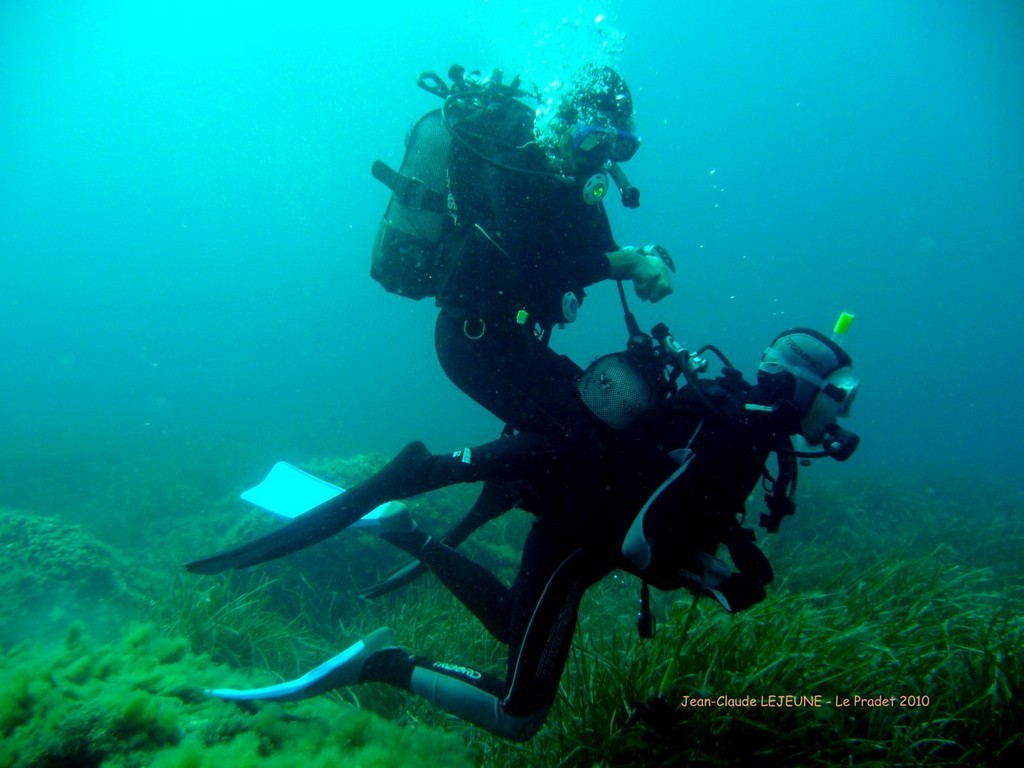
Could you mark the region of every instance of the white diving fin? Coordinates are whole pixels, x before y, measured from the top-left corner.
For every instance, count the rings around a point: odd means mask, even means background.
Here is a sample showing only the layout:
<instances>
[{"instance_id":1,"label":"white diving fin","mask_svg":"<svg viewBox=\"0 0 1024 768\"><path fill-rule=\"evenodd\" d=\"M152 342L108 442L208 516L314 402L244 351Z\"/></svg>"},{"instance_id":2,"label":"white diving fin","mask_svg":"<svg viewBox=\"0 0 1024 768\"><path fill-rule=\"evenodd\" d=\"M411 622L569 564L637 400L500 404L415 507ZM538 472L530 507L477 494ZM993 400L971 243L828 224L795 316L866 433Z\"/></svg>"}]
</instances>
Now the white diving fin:
<instances>
[{"instance_id":1,"label":"white diving fin","mask_svg":"<svg viewBox=\"0 0 1024 768\"><path fill-rule=\"evenodd\" d=\"M240 494L240 498L278 516L293 519L343 493L344 489L300 469L286 462L280 461L275 464L262 482ZM375 508L351 525L352 529L371 529L379 526L378 520L393 502L388 502Z\"/></svg>"}]
</instances>

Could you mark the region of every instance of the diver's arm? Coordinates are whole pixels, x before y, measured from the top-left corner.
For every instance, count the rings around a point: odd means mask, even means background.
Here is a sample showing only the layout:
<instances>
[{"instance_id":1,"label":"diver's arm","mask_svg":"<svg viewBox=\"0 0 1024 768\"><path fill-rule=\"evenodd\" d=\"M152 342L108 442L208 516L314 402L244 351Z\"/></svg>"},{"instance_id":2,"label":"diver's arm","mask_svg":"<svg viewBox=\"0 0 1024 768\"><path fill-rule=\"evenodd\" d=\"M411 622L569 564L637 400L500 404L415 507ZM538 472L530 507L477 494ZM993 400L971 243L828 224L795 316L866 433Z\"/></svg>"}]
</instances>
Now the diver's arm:
<instances>
[{"instance_id":1,"label":"diver's arm","mask_svg":"<svg viewBox=\"0 0 1024 768\"><path fill-rule=\"evenodd\" d=\"M646 253L633 245L606 253L610 266L610 278L620 280L627 279L633 281L636 294L642 301L658 302L672 292L669 266L656 253Z\"/></svg>"}]
</instances>

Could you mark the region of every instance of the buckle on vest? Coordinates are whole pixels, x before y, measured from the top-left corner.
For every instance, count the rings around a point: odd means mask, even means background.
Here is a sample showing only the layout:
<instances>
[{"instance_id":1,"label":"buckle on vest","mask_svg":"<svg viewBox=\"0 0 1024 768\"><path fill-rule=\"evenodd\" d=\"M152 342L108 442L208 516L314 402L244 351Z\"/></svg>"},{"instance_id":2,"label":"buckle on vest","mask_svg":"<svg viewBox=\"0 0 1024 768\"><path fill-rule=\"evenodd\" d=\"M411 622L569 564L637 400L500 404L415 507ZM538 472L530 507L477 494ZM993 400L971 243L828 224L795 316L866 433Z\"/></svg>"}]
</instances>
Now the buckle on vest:
<instances>
[{"instance_id":1,"label":"buckle on vest","mask_svg":"<svg viewBox=\"0 0 1024 768\"><path fill-rule=\"evenodd\" d=\"M479 318L475 320L465 320L463 324L463 332L467 339L475 341L480 339L486 334L486 324L484 320ZM471 332L471 322L479 325L479 333Z\"/></svg>"}]
</instances>

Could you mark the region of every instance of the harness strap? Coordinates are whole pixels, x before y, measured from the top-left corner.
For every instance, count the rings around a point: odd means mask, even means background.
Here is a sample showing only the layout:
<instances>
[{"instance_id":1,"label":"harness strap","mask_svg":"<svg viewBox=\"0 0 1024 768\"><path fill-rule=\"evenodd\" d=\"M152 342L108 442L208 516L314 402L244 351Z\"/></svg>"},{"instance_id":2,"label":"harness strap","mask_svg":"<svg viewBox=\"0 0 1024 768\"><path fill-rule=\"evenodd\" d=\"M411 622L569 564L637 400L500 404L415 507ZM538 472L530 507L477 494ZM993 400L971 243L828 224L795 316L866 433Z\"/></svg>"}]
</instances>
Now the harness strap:
<instances>
[{"instance_id":1,"label":"harness strap","mask_svg":"<svg viewBox=\"0 0 1024 768\"><path fill-rule=\"evenodd\" d=\"M795 514L796 505L793 499L796 491L798 473L796 459L791 444L783 445L782 441L789 443L789 438L782 438L775 448L779 469L777 478L772 478L767 469L763 470L767 492L765 496L765 501L769 511L761 514L759 522L769 533L776 533L784 517Z\"/></svg>"},{"instance_id":2,"label":"harness strap","mask_svg":"<svg viewBox=\"0 0 1024 768\"><path fill-rule=\"evenodd\" d=\"M371 175L391 190L399 203L413 209L426 210L434 213L445 214L449 213L448 197L429 189L424 182L419 179L406 176L397 171L380 160L376 160L371 167Z\"/></svg>"},{"instance_id":3,"label":"harness strap","mask_svg":"<svg viewBox=\"0 0 1024 768\"><path fill-rule=\"evenodd\" d=\"M637 628L639 636L644 639L649 639L654 637L656 626L656 620L651 610L650 595L649 585L646 580L642 580L640 595L640 607L637 618Z\"/></svg>"}]
</instances>

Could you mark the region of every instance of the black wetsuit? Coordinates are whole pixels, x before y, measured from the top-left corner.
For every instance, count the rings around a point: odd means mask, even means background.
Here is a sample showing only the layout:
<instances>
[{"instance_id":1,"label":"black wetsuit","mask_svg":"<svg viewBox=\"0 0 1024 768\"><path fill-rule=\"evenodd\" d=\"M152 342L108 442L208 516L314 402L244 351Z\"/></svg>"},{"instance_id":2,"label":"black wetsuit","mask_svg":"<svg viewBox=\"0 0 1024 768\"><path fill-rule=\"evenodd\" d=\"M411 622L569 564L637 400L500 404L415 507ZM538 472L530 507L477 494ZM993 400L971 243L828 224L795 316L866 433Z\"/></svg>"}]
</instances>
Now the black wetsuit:
<instances>
[{"instance_id":1,"label":"black wetsuit","mask_svg":"<svg viewBox=\"0 0 1024 768\"><path fill-rule=\"evenodd\" d=\"M456 225L444 249L450 270L436 300L441 309L435 328L435 346L442 368L457 386L499 418L519 430L558 437L575 436L591 439L605 428L583 405L576 390L579 366L546 346L552 327L567 320L563 313L563 298L571 292L582 303L586 287L611 276L606 253L617 249L603 205L586 205L576 184L554 177L542 151L532 140L532 114L517 102L458 122L459 128L475 148L504 167L488 161L455 140L449 168L450 193L457 209Z\"/></svg>"},{"instance_id":2,"label":"black wetsuit","mask_svg":"<svg viewBox=\"0 0 1024 768\"><path fill-rule=\"evenodd\" d=\"M768 455L788 439L768 413L746 414L744 402L764 402L758 393L734 376L685 388L632 425L615 451L599 457L564 440L522 433L451 454L431 454L422 443L411 443L377 474L270 534L227 551L186 565L191 572L212 573L254 565L305 548L341 530L378 505L456 483L501 480L522 480L529 493L518 505L538 516L526 540L518 575L510 589L444 541L429 538L422 530L381 535L424 562L509 650L505 679L455 664L439 663L396 649L382 650L366 658L359 680L391 683L426 697L436 705L509 739L527 739L541 726L554 699L573 636L579 604L586 589L612 571L624 568L660 589L698 588L707 572L701 555L712 555L724 543L739 571L715 587L735 610L763 598L763 587L772 577L770 566L740 523L746 500L761 478ZM640 520L640 540L651 558L644 564L624 551L626 543L636 543L636 521ZM622 450L630 440L657 448L665 462L648 462L649 452ZM682 466L668 456L681 457L681 450L691 458Z\"/></svg>"},{"instance_id":3,"label":"black wetsuit","mask_svg":"<svg viewBox=\"0 0 1024 768\"><path fill-rule=\"evenodd\" d=\"M636 429L668 450L689 447L694 458L670 484L663 474L624 461L599 468L575 466L573 456L563 453L534 479L533 493L523 506L538 515L524 545L519 573L508 589L485 569L437 540L422 542L423 533L384 537L416 554L481 621L493 636L510 647L504 680L458 664L439 663L398 650L382 651L364 667L362 679L389 682L424 696L435 704L504 737L519 740L531 737L542 724L555 697L574 634L580 601L586 589L616 569L626 569L661 589L693 588L703 569L698 553L713 555L721 543L727 543L735 561L747 564L721 588L738 609L763 597L763 585L772 579L770 567L739 522L747 498L760 479L775 438L770 430L741 426L737 401L717 384L707 383L703 400L685 390ZM653 554L650 565L642 569L623 555L623 543L638 513L650 501L642 529ZM522 436L530 472L536 472L537 443L529 436ZM497 441L507 449L518 437Z\"/></svg>"}]
</instances>

